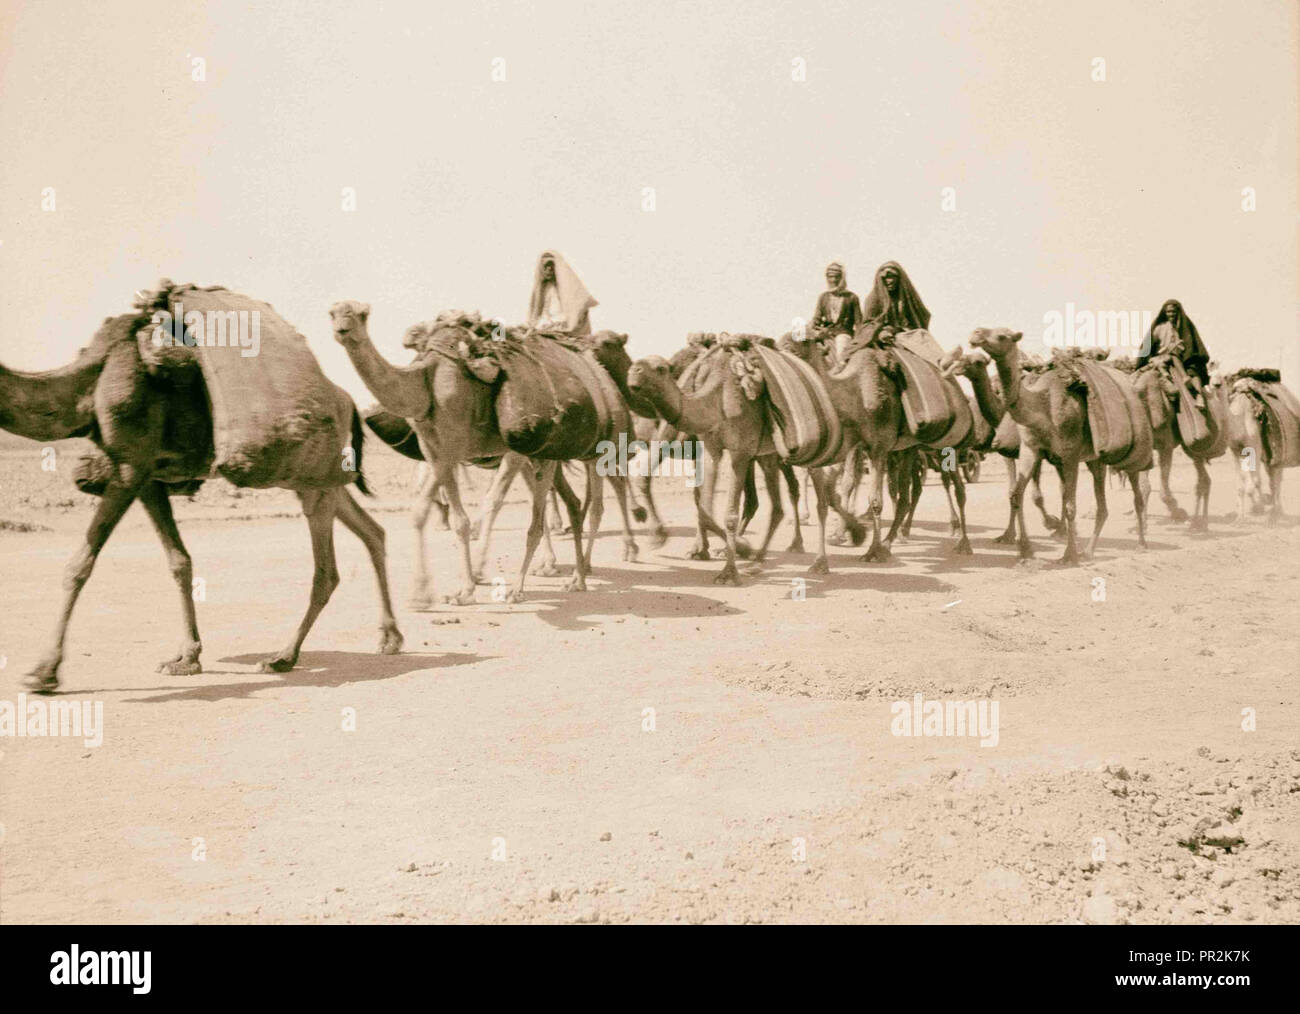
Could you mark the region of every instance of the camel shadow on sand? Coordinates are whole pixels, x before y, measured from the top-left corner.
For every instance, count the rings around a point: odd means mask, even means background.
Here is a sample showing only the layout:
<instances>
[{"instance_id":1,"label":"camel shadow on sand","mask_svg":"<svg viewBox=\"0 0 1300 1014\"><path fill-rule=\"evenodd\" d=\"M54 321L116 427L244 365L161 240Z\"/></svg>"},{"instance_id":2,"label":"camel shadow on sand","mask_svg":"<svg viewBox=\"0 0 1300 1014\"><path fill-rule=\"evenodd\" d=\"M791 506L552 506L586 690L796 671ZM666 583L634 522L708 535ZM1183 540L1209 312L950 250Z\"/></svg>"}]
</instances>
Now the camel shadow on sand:
<instances>
[{"instance_id":1,"label":"camel shadow on sand","mask_svg":"<svg viewBox=\"0 0 1300 1014\"><path fill-rule=\"evenodd\" d=\"M141 688L146 691L156 691L149 696L129 698L126 703L163 703L179 701L218 701L231 699L250 698L259 691L292 687L336 688L348 684L386 680L418 671L440 669L486 661L493 656L462 652L432 653L413 653L390 655L335 651L310 651L301 653L296 669L282 674L247 673L251 676L262 676L258 680L216 684L200 682L208 675L238 675L231 671L206 672L189 678L195 681L193 685ZM223 663L255 665L272 654L264 652L229 656L218 660ZM137 688L117 688L126 692L137 692ZM102 693L107 691L77 691L81 693Z\"/></svg>"}]
</instances>

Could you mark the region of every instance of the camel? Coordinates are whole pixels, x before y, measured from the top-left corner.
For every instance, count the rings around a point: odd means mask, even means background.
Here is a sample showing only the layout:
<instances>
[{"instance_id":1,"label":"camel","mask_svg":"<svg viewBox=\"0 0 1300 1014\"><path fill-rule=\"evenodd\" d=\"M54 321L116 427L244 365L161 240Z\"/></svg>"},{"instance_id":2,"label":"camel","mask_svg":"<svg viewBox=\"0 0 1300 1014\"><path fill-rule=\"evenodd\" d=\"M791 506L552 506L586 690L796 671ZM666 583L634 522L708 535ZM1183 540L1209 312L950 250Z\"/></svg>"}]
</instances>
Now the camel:
<instances>
[{"instance_id":1,"label":"camel","mask_svg":"<svg viewBox=\"0 0 1300 1014\"><path fill-rule=\"evenodd\" d=\"M716 531L720 528L708 510L706 492L713 490L712 475L726 450L730 459L731 478L725 527L720 530L726 540L726 561L714 583L739 584L736 562L741 499L752 462L762 470L772 504L767 531L752 559L761 563L783 515L779 485L780 461L766 426L762 402L747 395L725 352L712 351L699 363L691 393L685 393L673 378L669 362L656 355L634 362L628 376L629 389L652 404L665 422L688 434L694 434L707 451L699 465L704 471L694 492L700 528ZM824 574L830 570L825 545L825 524L828 506L842 513L846 526L857 528L859 542L862 530L851 516L843 513L821 469L814 469L814 484L818 494L819 546L809 573Z\"/></svg>"},{"instance_id":2,"label":"camel","mask_svg":"<svg viewBox=\"0 0 1300 1014\"><path fill-rule=\"evenodd\" d=\"M994 451L1004 458L1006 464L1009 500L1012 504L1007 527L1002 534L993 539L994 544L1010 545L1016 543L1016 511L1012 497L1018 484L1017 461L1020 451L1019 431L1015 420L1007 415L999 386L989 377L988 361L976 356L963 356L954 363L955 372L966 377L971 384L976 408L990 428L986 450ZM1044 523L1051 534L1056 535L1061 531L1061 520L1049 514L1046 509L1040 481L1042 461L1040 460L1030 478L1033 502L1042 515Z\"/></svg>"},{"instance_id":3,"label":"camel","mask_svg":"<svg viewBox=\"0 0 1300 1014\"><path fill-rule=\"evenodd\" d=\"M890 547L913 504L923 474L913 453L914 448L927 449L906 431L896 364L888 347L866 344L851 350L845 363L833 368L822 340L795 341L787 334L779 346L805 359L825 384L845 432L846 467L842 469L839 499L857 482L855 447L867 461L872 481L868 510L872 531L872 541L862 560L881 563L890 559ZM958 471L944 472L946 486L951 480L955 488L960 537L952 552L968 556L972 551L966 531L964 483ZM887 536L882 539L880 519L883 512L884 486L887 476L896 495L895 515Z\"/></svg>"},{"instance_id":4,"label":"camel","mask_svg":"<svg viewBox=\"0 0 1300 1014\"><path fill-rule=\"evenodd\" d=\"M462 588L443 600L452 604L470 604L475 601L476 573L470 550L470 522L461 499L456 472L458 463L501 456L501 469L531 469L532 511L523 562L516 584L506 595L506 602L522 602L527 571L544 532L546 495L556 481L557 461L525 458L508 449L497 427L492 388L468 375L460 361L431 351L406 368L395 367L377 352L367 331L369 305L346 299L329 308L333 332L367 387L385 410L405 418L415 431L422 454L434 471L434 485L444 488L454 519L453 529L460 546ZM586 591L581 505L562 479L559 488L573 525L576 565L566 591ZM415 597L428 596L429 586L422 545L417 557ZM454 342L471 337L467 330L454 323L435 322L435 329L450 331Z\"/></svg>"},{"instance_id":5,"label":"camel","mask_svg":"<svg viewBox=\"0 0 1300 1014\"><path fill-rule=\"evenodd\" d=\"M1094 530L1084 556L1092 558L1108 513L1106 503L1106 468L1093 447L1084 395L1071 386L1061 370L1050 369L1038 374L1027 374L1022 371L1019 347L1022 333L1003 328L976 328L968 343L989 355L995 364L1004 396L1002 400L1006 412L1016 421L1020 438L1019 478L1010 498L1017 522L1020 562L1027 562L1034 556L1024 520L1023 491L1044 458L1057 467L1062 482L1062 519L1065 529L1065 550L1059 562L1064 565L1078 565L1080 558L1076 542L1076 498L1079 463L1085 463L1092 474L1096 504ZM1146 550L1146 516L1141 469L1129 471L1137 520L1139 547Z\"/></svg>"},{"instance_id":6,"label":"camel","mask_svg":"<svg viewBox=\"0 0 1300 1014\"><path fill-rule=\"evenodd\" d=\"M1174 521L1188 521L1188 515L1178 504L1170 488L1170 477L1174 448L1182 444L1177 429L1174 405L1175 390L1164 374L1163 367L1172 357L1160 354L1132 374L1133 384L1148 411L1159 468L1161 497ZM1190 531L1205 531L1208 527L1208 510L1211 479L1206 463L1223 453L1225 441L1219 438L1206 453L1194 454L1184 445L1183 450L1193 462L1197 474L1194 507L1189 526ZM1216 433L1222 433L1226 426L1226 402L1221 389L1205 390L1204 396L1210 412L1211 424Z\"/></svg>"},{"instance_id":7,"label":"camel","mask_svg":"<svg viewBox=\"0 0 1300 1014\"><path fill-rule=\"evenodd\" d=\"M35 374L0 368L0 428L42 442L88 436L98 448L98 484L86 488L101 497L81 548L67 567L62 608L48 647L23 683L40 694L57 690L69 622L76 603L108 538L134 501L141 501L162 543L180 598L184 628L178 652L158 665L158 671L176 676L201 673L201 644L192 592L192 563L175 522L169 496L192 492L212 474L214 446L212 409L196 362L191 370L150 373L142 361L136 333L151 320L148 310L108 318L70 366ZM274 484L296 492L310 528L314 560L313 580L307 612L284 650L258 664L262 672L287 672L295 666L305 638L339 582L333 546L333 523L336 518L365 544L376 574L381 604L380 653L396 654L404 643L392 612L386 571L385 530L358 505L343 484L315 485L288 480ZM350 434L357 488L368 493L361 471L362 433L360 416L347 393L335 385L331 422L340 438Z\"/></svg>"},{"instance_id":8,"label":"camel","mask_svg":"<svg viewBox=\"0 0 1300 1014\"><path fill-rule=\"evenodd\" d=\"M1275 525L1284 517L1281 501L1284 466L1270 462L1269 448L1254 397L1250 392L1251 378L1234 376L1211 385L1220 390L1227 403L1226 418L1228 448L1238 467L1238 508L1235 520L1238 524L1246 523L1248 495L1252 506L1251 513L1263 513L1260 472L1266 470L1269 480L1268 508L1266 524Z\"/></svg>"}]
</instances>

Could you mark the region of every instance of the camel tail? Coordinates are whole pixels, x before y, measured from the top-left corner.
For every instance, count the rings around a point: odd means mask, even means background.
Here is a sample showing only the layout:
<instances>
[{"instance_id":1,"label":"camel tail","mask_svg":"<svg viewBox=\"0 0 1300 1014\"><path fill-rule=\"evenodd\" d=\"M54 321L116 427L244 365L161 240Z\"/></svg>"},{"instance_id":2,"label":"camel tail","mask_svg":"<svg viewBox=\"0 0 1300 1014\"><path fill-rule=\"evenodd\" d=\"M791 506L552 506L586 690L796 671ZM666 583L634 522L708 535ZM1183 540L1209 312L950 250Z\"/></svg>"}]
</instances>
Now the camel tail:
<instances>
[{"instance_id":1,"label":"camel tail","mask_svg":"<svg viewBox=\"0 0 1300 1014\"><path fill-rule=\"evenodd\" d=\"M360 412L354 405L352 415L351 439L355 457L356 485L360 492L367 496L373 497L373 493L366 483L362 469L362 458L364 443L364 428Z\"/></svg>"}]
</instances>

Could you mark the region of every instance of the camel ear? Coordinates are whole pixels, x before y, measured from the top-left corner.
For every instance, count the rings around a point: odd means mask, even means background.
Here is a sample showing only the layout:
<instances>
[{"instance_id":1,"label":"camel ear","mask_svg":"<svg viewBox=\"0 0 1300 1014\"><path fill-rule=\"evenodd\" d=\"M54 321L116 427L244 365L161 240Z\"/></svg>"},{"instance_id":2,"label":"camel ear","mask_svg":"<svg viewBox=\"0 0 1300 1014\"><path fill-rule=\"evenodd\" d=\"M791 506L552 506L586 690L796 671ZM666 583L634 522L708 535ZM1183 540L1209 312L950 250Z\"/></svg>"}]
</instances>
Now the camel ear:
<instances>
[{"instance_id":1,"label":"camel ear","mask_svg":"<svg viewBox=\"0 0 1300 1014\"><path fill-rule=\"evenodd\" d=\"M371 308L370 304L366 303L362 303L360 309L359 314L361 321L367 321Z\"/></svg>"},{"instance_id":2,"label":"camel ear","mask_svg":"<svg viewBox=\"0 0 1300 1014\"><path fill-rule=\"evenodd\" d=\"M628 339L628 334L624 333L616 333L615 336L618 341L620 345L626 346Z\"/></svg>"},{"instance_id":3,"label":"camel ear","mask_svg":"<svg viewBox=\"0 0 1300 1014\"><path fill-rule=\"evenodd\" d=\"M1023 332L1012 332L1012 340L1016 342L1020 342L1023 336Z\"/></svg>"}]
</instances>

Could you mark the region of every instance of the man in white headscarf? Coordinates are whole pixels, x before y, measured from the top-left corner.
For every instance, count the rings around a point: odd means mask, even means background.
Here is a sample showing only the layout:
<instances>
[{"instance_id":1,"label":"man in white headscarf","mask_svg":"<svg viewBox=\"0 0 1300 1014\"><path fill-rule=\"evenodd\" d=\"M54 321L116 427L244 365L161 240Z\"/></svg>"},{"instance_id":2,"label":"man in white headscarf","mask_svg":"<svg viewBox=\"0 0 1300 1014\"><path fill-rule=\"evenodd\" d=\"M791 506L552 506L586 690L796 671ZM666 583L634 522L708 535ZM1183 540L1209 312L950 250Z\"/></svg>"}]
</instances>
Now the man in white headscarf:
<instances>
[{"instance_id":1,"label":"man in white headscarf","mask_svg":"<svg viewBox=\"0 0 1300 1014\"><path fill-rule=\"evenodd\" d=\"M577 335L590 335L589 309L598 305L573 270L559 253L547 250L539 258L530 301L527 324L534 329Z\"/></svg>"}]
</instances>

